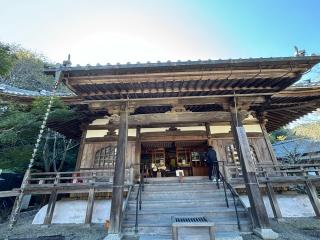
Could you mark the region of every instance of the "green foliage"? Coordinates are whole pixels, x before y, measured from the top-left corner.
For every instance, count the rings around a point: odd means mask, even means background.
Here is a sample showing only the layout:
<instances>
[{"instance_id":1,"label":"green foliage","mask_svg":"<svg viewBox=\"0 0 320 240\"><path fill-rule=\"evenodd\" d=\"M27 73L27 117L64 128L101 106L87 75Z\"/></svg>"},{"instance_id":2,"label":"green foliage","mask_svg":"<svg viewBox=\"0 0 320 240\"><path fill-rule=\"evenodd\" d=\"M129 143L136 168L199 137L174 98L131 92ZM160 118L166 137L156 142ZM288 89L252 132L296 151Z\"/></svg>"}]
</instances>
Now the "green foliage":
<instances>
[{"instance_id":1,"label":"green foliage","mask_svg":"<svg viewBox=\"0 0 320 240\"><path fill-rule=\"evenodd\" d=\"M15 45L5 45L0 43L0 75L4 76L0 81L11 86L34 91L45 90L52 91L54 83L54 77L43 74L44 67L50 65L44 56ZM70 92L65 86L61 85L59 87L59 91L64 93Z\"/></svg>"},{"instance_id":2,"label":"green foliage","mask_svg":"<svg viewBox=\"0 0 320 240\"><path fill-rule=\"evenodd\" d=\"M297 137L294 131L288 128L280 128L270 133L269 135L271 143L274 143L280 141L288 140L293 139Z\"/></svg>"},{"instance_id":3,"label":"green foliage","mask_svg":"<svg viewBox=\"0 0 320 240\"><path fill-rule=\"evenodd\" d=\"M0 42L0 76L5 76L11 69L14 63L14 56L11 51L10 46L6 44Z\"/></svg>"},{"instance_id":4,"label":"green foliage","mask_svg":"<svg viewBox=\"0 0 320 240\"><path fill-rule=\"evenodd\" d=\"M33 148L33 145L29 144L27 145L19 145L12 147L6 147L5 149L1 149L0 164L0 169L11 170L9 171L20 172L24 172L30 160Z\"/></svg>"},{"instance_id":5,"label":"green foliage","mask_svg":"<svg viewBox=\"0 0 320 240\"><path fill-rule=\"evenodd\" d=\"M37 54L19 47L12 47L14 50L13 55L15 58L15 60L8 75L4 79L4 83L13 86L29 90L35 90L35 91L44 89L49 90L53 90L53 84L54 80L52 76L48 76L43 73L44 66L45 64L45 60L43 56Z\"/></svg>"},{"instance_id":6,"label":"green foliage","mask_svg":"<svg viewBox=\"0 0 320 240\"><path fill-rule=\"evenodd\" d=\"M6 111L1 114L0 121L0 169L11 170L19 172L23 172L26 168L29 162L32 152L35 143L50 99L42 97L37 99L29 106L18 104L9 104ZM67 107L59 98L54 98L52 109L49 116L49 121L63 121L78 117L77 113ZM76 148L71 150L66 157L66 166L72 169L77 153ZM43 164L41 164L41 156L42 150L40 147L37 157L38 162L37 166L38 170L43 170ZM44 139L43 138L40 145L43 147L43 143Z\"/></svg>"}]
</instances>

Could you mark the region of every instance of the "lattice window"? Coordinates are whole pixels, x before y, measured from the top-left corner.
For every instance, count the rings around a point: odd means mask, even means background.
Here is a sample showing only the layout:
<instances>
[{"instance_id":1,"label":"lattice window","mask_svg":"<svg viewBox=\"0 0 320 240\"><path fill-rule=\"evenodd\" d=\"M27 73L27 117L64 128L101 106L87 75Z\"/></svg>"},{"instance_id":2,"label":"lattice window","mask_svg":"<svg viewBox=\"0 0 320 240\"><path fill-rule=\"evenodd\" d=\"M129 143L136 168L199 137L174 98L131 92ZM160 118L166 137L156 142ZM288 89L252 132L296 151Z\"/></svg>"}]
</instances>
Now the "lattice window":
<instances>
[{"instance_id":1,"label":"lattice window","mask_svg":"<svg viewBox=\"0 0 320 240\"><path fill-rule=\"evenodd\" d=\"M227 160L228 163L240 164L238 155L236 147L235 148L234 144L230 144L226 146L226 150Z\"/></svg>"},{"instance_id":2,"label":"lattice window","mask_svg":"<svg viewBox=\"0 0 320 240\"><path fill-rule=\"evenodd\" d=\"M114 146L110 145L110 146L105 147L97 151L95 155L94 167L101 168L114 168L114 163L116 158L116 154L117 148Z\"/></svg>"}]
</instances>

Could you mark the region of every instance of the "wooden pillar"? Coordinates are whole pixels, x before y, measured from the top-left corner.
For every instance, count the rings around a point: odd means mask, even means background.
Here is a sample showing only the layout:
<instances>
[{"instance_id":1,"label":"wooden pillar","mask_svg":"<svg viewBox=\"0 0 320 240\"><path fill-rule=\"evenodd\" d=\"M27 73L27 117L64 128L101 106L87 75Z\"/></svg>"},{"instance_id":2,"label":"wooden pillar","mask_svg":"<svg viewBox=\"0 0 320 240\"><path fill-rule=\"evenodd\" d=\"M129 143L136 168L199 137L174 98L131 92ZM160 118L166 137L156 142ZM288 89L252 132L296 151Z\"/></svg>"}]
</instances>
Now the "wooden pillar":
<instances>
[{"instance_id":1,"label":"wooden pillar","mask_svg":"<svg viewBox=\"0 0 320 240\"><path fill-rule=\"evenodd\" d=\"M135 158L134 175L135 179L140 173L141 155L141 129L139 125L136 129L136 134L135 151Z\"/></svg>"},{"instance_id":2,"label":"wooden pillar","mask_svg":"<svg viewBox=\"0 0 320 240\"><path fill-rule=\"evenodd\" d=\"M259 119L260 125L264 138L270 156L273 163L276 164L278 163L277 159L275 154L271 143L269 137L268 133L265 126L267 121L267 120L260 116Z\"/></svg>"},{"instance_id":3,"label":"wooden pillar","mask_svg":"<svg viewBox=\"0 0 320 240\"><path fill-rule=\"evenodd\" d=\"M81 142L80 140L80 145L77 157L76 168L75 166L75 171L78 171L80 169L82 157L84 148L85 142L87 131L87 124L85 124L81 126L82 131Z\"/></svg>"},{"instance_id":4,"label":"wooden pillar","mask_svg":"<svg viewBox=\"0 0 320 240\"><path fill-rule=\"evenodd\" d=\"M211 132L210 127L210 123L205 123L206 130L206 134L208 139L208 143L211 138Z\"/></svg>"},{"instance_id":5,"label":"wooden pillar","mask_svg":"<svg viewBox=\"0 0 320 240\"><path fill-rule=\"evenodd\" d=\"M45 215L44 224L46 225L51 224L53 216L55 206L57 198L57 190L55 190L57 189L53 190L50 196L48 205L47 206L46 217Z\"/></svg>"},{"instance_id":6,"label":"wooden pillar","mask_svg":"<svg viewBox=\"0 0 320 240\"><path fill-rule=\"evenodd\" d=\"M242 123L242 119L239 117L240 115L235 108L231 107L230 109L232 122L231 123L232 131L240 160L242 170L249 200L252 211L252 216L254 220L254 228L262 229L266 228L270 228L270 225L267 213L260 190L259 185L256 174L255 164L250 152L250 147L246 133Z\"/></svg>"},{"instance_id":7,"label":"wooden pillar","mask_svg":"<svg viewBox=\"0 0 320 240\"><path fill-rule=\"evenodd\" d=\"M95 190L94 188L90 188L88 195L87 209L86 210L85 224L91 224L92 220L93 209L94 205Z\"/></svg>"},{"instance_id":8,"label":"wooden pillar","mask_svg":"<svg viewBox=\"0 0 320 240\"><path fill-rule=\"evenodd\" d=\"M275 218L278 220L282 219L282 216L278 202L274 191L273 188L272 184L269 182L266 183L267 187L267 192L271 207Z\"/></svg>"},{"instance_id":9,"label":"wooden pillar","mask_svg":"<svg viewBox=\"0 0 320 240\"><path fill-rule=\"evenodd\" d=\"M316 187L309 181L305 181L306 190L313 208L315 213L317 217L320 217L320 203L319 199L317 195Z\"/></svg>"},{"instance_id":10,"label":"wooden pillar","mask_svg":"<svg viewBox=\"0 0 320 240\"><path fill-rule=\"evenodd\" d=\"M120 234L121 232L122 211L123 199L123 195L125 175L125 163L127 146L128 126L128 121L127 104L123 104L120 108L120 114L119 133L117 147L117 155L115 164L115 168L113 180L113 186L111 207L110 218L110 223L109 234Z\"/></svg>"}]
</instances>

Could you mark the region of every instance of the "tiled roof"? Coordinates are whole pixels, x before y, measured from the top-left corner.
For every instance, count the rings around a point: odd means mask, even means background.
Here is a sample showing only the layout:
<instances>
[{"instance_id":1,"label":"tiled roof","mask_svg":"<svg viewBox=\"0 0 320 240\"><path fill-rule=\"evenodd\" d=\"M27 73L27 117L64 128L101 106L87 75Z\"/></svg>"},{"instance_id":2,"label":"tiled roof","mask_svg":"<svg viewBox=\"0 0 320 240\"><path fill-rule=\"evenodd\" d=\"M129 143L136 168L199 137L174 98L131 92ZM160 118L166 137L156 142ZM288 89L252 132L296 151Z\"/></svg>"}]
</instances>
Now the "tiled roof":
<instances>
[{"instance_id":1,"label":"tiled roof","mask_svg":"<svg viewBox=\"0 0 320 240\"><path fill-rule=\"evenodd\" d=\"M291 154L296 153L294 154L304 155L306 154L320 152L320 141L317 141L309 139L304 138L301 138L297 139L289 140L278 142L272 145L274 150L277 157L278 158L283 158Z\"/></svg>"},{"instance_id":2,"label":"tiled roof","mask_svg":"<svg viewBox=\"0 0 320 240\"><path fill-rule=\"evenodd\" d=\"M122 69L149 68L167 68L174 67L197 66L201 66L214 65L219 66L238 65L243 66L249 65L270 64L274 63L279 64L281 61L285 63L296 61L320 61L320 55L312 55L310 56L286 57L253 58L249 58L241 59L243 58L235 59L220 59L214 60L210 59L206 60L194 60L180 61L182 60L174 61L169 60L164 62L159 61L155 62L147 62L143 63L139 62L133 63L129 62L125 63L120 63L112 64L108 63L104 64L97 63L96 65L89 65L91 64L83 65L78 64L74 66L68 65L56 64L55 66L49 67L44 71L48 74L54 74L55 70L72 71L86 71L90 70L93 71L118 69Z\"/></svg>"},{"instance_id":3,"label":"tiled roof","mask_svg":"<svg viewBox=\"0 0 320 240\"><path fill-rule=\"evenodd\" d=\"M0 93L4 93L13 95L22 96L28 96L32 97L43 96L49 96L53 95L53 93L49 91L45 90L41 89L43 90L35 91L27 90L19 88L4 84L0 84ZM64 96L68 94L63 93L56 93L55 95L60 96Z\"/></svg>"}]
</instances>

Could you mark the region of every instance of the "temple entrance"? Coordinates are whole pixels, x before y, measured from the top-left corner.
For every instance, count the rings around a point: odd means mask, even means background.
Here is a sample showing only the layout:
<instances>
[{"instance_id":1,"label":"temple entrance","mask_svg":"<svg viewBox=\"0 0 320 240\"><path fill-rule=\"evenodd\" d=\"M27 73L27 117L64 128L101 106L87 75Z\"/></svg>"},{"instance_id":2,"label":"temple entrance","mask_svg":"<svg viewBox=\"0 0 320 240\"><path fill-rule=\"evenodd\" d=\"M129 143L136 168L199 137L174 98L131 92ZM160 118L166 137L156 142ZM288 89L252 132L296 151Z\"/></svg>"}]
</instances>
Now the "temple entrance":
<instances>
[{"instance_id":1,"label":"temple entrance","mask_svg":"<svg viewBox=\"0 0 320 240\"><path fill-rule=\"evenodd\" d=\"M184 176L206 176L208 171L206 165L204 161L205 154L208 146L207 141L166 141L164 142L143 142L141 152L141 163L145 165L146 172L148 177L172 177L176 176L176 170L183 170Z\"/></svg>"}]
</instances>

